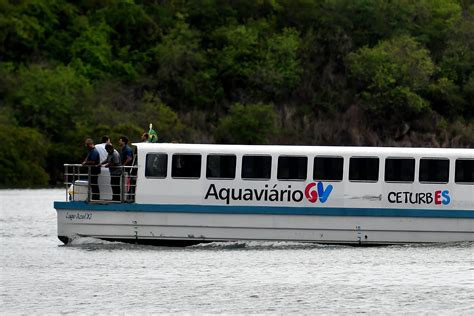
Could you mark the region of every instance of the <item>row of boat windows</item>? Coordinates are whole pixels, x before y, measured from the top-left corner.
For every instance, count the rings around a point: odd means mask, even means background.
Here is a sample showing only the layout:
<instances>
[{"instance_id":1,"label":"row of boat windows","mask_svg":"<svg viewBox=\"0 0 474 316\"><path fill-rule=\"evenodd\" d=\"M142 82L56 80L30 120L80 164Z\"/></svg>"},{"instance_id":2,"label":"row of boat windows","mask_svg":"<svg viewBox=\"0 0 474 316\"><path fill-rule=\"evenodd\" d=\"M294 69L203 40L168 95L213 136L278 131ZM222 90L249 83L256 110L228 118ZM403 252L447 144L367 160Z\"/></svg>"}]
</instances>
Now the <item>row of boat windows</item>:
<instances>
[{"instance_id":1,"label":"row of boat windows","mask_svg":"<svg viewBox=\"0 0 474 316\"><path fill-rule=\"evenodd\" d=\"M351 157L349 163L349 181L374 182L379 181L379 169L380 159L376 157ZM272 157L264 155L244 155L242 159L241 178L245 180L267 180L271 178ZM277 180L284 180L303 181L307 179L308 157L300 156L278 156ZM415 158L400 158L385 158L385 182L414 182L415 174ZM206 177L210 179L234 179L236 172L236 155L210 154L207 156ZM449 183L449 159L443 159L421 158L419 172L419 181L433 183ZM200 154L172 154L172 163L171 178L200 178L202 157ZM314 157L313 180L332 181L342 181L344 157ZM145 176L155 178L166 178L168 174L168 154L160 153L151 153L146 156ZM474 183L474 159L456 159L455 164L455 183Z\"/></svg>"}]
</instances>

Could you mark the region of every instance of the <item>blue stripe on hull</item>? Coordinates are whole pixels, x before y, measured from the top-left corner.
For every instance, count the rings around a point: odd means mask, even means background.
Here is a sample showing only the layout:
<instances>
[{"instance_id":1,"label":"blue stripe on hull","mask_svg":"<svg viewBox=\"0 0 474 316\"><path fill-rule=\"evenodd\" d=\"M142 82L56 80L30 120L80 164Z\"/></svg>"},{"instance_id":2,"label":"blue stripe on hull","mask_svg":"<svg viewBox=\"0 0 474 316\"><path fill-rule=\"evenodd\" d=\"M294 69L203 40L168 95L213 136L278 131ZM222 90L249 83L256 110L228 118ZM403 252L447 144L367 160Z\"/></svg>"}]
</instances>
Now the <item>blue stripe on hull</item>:
<instances>
[{"instance_id":1,"label":"blue stripe on hull","mask_svg":"<svg viewBox=\"0 0 474 316\"><path fill-rule=\"evenodd\" d=\"M466 210L447 210L425 209L404 209L382 208L355 208L307 207L264 206L245 206L211 205L167 204L122 204L114 203L106 204L79 202L75 201L73 202L54 202L54 207L58 210L108 211L135 212L191 213L224 214L256 214L279 215L308 215L331 216L359 216L382 217L415 217L438 218L474 218L474 211Z\"/></svg>"}]
</instances>

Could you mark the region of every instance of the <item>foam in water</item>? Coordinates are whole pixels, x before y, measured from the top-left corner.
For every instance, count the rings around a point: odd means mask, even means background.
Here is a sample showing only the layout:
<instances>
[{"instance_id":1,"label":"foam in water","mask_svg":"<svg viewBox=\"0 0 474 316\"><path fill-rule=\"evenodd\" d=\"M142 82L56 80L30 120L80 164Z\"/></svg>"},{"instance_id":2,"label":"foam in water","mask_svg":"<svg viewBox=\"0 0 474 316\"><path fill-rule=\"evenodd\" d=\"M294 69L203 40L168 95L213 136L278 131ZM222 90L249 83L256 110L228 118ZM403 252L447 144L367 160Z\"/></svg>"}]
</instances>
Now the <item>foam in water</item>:
<instances>
[{"instance_id":1,"label":"foam in water","mask_svg":"<svg viewBox=\"0 0 474 316\"><path fill-rule=\"evenodd\" d=\"M118 244L122 245L125 243L117 242L113 242L100 239L91 237L86 237L76 236L72 238L71 238L67 245L65 246L75 246L96 245L111 245Z\"/></svg>"},{"instance_id":2,"label":"foam in water","mask_svg":"<svg viewBox=\"0 0 474 316\"><path fill-rule=\"evenodd\" d=\"M281 241L245 241L240 241L216 242L209 243L205 243L192 246L188 248L211 249L245 249L250 250L255 249L257 250L266 249L270 250L275 249L275 250L282 249L313 249L341 247L346 247L348 246L336 245L326 245L314 243L297 242Z\"/></svg>"}]
</instances>

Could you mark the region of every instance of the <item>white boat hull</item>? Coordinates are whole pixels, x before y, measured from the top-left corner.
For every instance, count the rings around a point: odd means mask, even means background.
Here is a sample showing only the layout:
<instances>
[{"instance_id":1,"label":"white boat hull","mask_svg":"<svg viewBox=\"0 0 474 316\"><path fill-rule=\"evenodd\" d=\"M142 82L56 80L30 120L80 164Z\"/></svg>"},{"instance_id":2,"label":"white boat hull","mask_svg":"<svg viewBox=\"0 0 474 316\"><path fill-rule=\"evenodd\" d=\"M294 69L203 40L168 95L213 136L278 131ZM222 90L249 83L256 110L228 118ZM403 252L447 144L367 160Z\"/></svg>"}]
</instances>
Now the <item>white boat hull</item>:
<instances>
[{"instance_id":1,"label":"white boat hull","mask_svg":"<svg viewBox=\"0 0 474 316\"><path fill-rule=\"evenodd\" d=\"M240 214L207 214L101 211L71 210L58 210L58 235L62 241L80 236L94 237L102 239L141 243L165 244L172 241L187 244L216 241L249 240L314 242L319 243L360 244L365 245L380 244L454 242L459 241L474 241L473 227L474 219L444 218L387 217L348 216L327 216Z\"/></svg>"}]
</instances>

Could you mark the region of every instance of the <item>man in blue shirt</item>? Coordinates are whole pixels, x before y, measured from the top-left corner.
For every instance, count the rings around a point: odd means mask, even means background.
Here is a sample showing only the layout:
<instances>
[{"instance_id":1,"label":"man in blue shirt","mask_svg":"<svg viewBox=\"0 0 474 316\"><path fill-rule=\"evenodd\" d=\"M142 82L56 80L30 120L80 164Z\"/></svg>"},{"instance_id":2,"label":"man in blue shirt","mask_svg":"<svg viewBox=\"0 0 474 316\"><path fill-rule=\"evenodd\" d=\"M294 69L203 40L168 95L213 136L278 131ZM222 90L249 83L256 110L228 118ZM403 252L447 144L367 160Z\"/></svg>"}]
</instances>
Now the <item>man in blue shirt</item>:
<instances>
[{"instance_id":1,"label":"man in blue shirt","mask_svg":"<svg viewBox=\"0 0 474 316\"><path fill-rule=\"evenodd\" d=\"M86 166L90 166L90 174L88 169L88 174L90 175L89 182L92 194L91 196L91 200L100 200L100 195L98 183L98 176L101 170L99 164L100 166L100 156L96 148L95 148L93 140L90 138L85 139L85 146L87 147L88 153L85 159L82 164L82 165Z\"/></svg>"},{"instance_id":2,"label":"man in blue shirt","mask_svg":"<svg viewBox=\"0 0 474 316\"><path fill-rule=\"evenodd\" d=\"M128 145L129 139L125 136L121 136L119 139L119 145L121 149L120 156L122 165L125 166L131 166L133 162L133 152L131 148Z\"/></svg>"},{"instance_id":3,"label":"man in blue shirt","mask_svg":"<svg viewBox=\"0 0 474 316\"><path fill-rule=\"evenodd\" d=\"M121 149L120 155L121 161L123 166L132 166L133 162L133 157L134 155L132 150L128 144L129 140L126 136L121 136L119 139L119 145ZM134 192L135 181L133 180L129 177L132 173L133 169L132 171L130 168L125 168L126 176L126 184L125 182L126 193L133 194ZM126 197L129 198L129 196Z\"/></svg>"}]
</instances>

